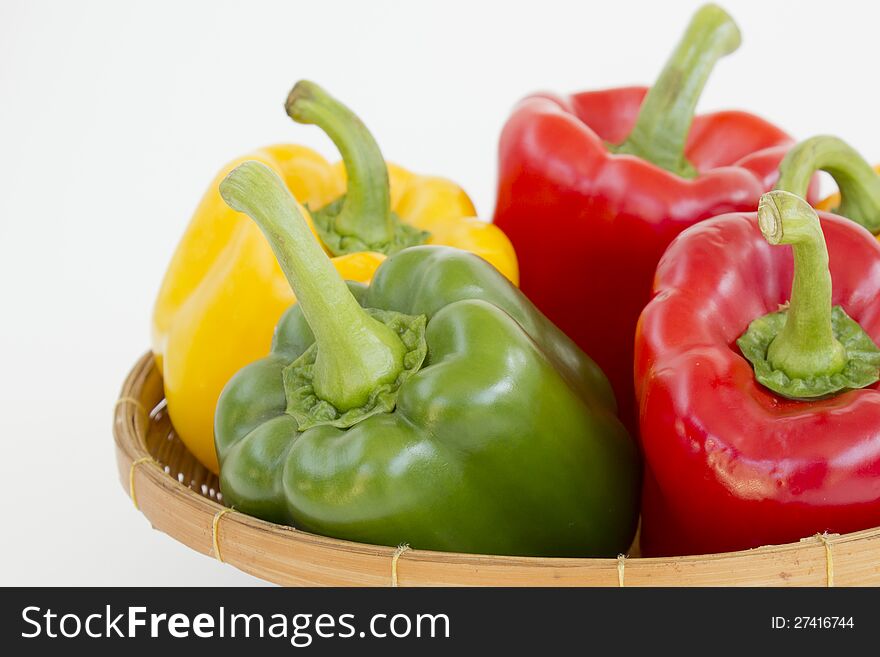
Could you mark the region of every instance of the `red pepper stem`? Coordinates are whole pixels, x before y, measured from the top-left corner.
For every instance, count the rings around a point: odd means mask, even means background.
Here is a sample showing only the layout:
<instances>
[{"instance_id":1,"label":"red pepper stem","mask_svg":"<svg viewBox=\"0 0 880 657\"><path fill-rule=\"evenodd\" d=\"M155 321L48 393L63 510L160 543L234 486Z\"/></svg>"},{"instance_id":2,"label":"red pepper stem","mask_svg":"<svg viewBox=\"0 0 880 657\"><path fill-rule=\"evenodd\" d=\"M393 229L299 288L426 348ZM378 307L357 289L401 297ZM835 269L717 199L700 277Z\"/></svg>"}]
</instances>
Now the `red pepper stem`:
<instances>
[{"instance_id":1,"label":"red pepper stem","mask_svg":"<svg viewBox=\"0 0 880 657\"><path fill-rule=\"evenodd\" d=\"M668 60L659 77L644 99L636 123L627 139L615 149L618 153L635 155L656 165L683 177L695 177L697 172L684 156L684 149L699 98L711 72L720 58L735 51L739 47L741 40L739 29L729 14L715 4L708 4L701 7L694 15L684 35Z\"/></svg>"},{"instance_id":2,"label":"red pepper stem","mask_svg":"<svg viewBox=\"0 0 880 657\"><path fill-rule=\"evenodd\" d=\"M288 115L298 123L317 125L331 138L342 156L347 175L347 191L342 209L334 220L334 227L339 234L359 238L364 244L385 244L392 241L394 233L391 213L390 187L387 166L377 143L365 125L351 110L313 82L301 80L292 88L285 105Z\"/></svg>"},{"instance_id":3,"label":"red pepper stem","mask_svg":"<svg viewBox=\"0 0 880 657\"><path fill-rule=\"evenodd\" d=\"M764 194L759 201L758 220L763 236L771 245L788 244L792 246L794 257L794 275L789 306L784 327L770 344L766 357L774 368L783 372L791 378L809 379L827 375L833 375L843 370L847 362L847 351L834 335L832 327L832 285L827 247L817 213L802 198L788 192L777 190Z\"/></svg>"},{"instance_id":4,"label":"red pepper stem","mask_svg":"<svg viewBox=\"0 0 880 657\"><path fill-rule=\"evenodd\" d=\"M814 173L821 170L830 174L837 184L841 194L841 202L835 212L860 224L876 235L880 233L880 177L861 155L841 139L831 136L816 136L801 142L788 152L779 167L780 176L776 188L804 197Z\"/></svg>"},{"instance_id":5,"label":"red pepper stem","mask_svg":"<svg viewBox=\"0 0 880 657\"><path fill-rule=\"evenodd\" d=\"M248 214L265 234L296 296L305 318L315 337L318 349L313 372L313 384L317 396L342 411L363 406L378 385L395 381L404 367L405 347L396 333L363 310L315 238L287 187L274 171L260 162L250 161L237 166L220 184L220 193L226 203L234 210Z\"/></svg>"}]
</instances>

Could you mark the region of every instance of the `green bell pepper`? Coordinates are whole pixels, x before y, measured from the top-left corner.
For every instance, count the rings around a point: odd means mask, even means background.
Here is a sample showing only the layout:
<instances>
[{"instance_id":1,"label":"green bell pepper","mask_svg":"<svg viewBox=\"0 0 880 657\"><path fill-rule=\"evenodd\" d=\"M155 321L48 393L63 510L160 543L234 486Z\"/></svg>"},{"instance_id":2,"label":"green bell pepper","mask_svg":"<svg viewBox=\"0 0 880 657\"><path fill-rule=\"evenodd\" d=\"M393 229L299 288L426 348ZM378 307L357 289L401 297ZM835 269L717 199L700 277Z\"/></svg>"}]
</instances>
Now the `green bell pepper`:
<instances>
[{"instance_id":1,"label":"green bell pepper","mask_svg":"<svg viewBox=\"0 0 880 657\"><path fill-rule=\"evenodd\" d=\"M461 552L553 556L613 556L629 548L637 523L640 468L637 447L616 417L613 394L602 372L489 263L467 252L441 246L415 246L394 254L379 267L370 287L343 282L311 233L293 198L276 174L260 163L246 162L230 173L219 188L228 205L251 216L265 233L299 301L280 319L270 355L244 368L227 384L217 407L215 433L224 502L241 512L323 535L367 543Z\"/></svg>"}]
</instances>

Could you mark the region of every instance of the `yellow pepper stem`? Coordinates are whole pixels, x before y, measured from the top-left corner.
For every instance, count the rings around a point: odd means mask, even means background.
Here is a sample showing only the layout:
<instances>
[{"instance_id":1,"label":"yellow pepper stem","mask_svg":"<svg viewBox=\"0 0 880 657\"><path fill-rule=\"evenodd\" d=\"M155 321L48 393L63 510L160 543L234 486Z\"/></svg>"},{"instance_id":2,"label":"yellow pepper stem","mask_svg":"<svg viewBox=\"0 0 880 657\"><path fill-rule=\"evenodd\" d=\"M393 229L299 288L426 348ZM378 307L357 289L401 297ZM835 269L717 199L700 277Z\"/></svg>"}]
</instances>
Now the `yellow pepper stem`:
<instances>
[{"instance_id":1,"label":"yellow pepper stem","mask_svg":"<svg viewBox=\"0 0 880 657\"><path fill-rule=\"evenodd\" d=\"M358 303L314 237L285 184L268 166L250 160L236 167L220 184L220 193L229 206L250 216L265 234L294 292L315 338L318 350L313 373L315 395L342 411L363 406L378 385L395 381L404 368L405 346L393 330L370 316Z\"/></svg>"},{"instance_id":2,"label":"yellow pepper stem","mask_svg":"<svg viewBox=\"0 0 880 657\"><path fill-rule=\"evenodd\" d=\"M387 167L378 145L366 126L351 110L313 82L302 80L295 85L288 97L285 107L290 117L300 123L316 125L328 135L341 153L348 177L347 190L343 206L334 221L334 228L341 235L355 237L365 244L386 244L392 241L394 234L391 212L390 189Z\"/></svg>"}]
</instances>

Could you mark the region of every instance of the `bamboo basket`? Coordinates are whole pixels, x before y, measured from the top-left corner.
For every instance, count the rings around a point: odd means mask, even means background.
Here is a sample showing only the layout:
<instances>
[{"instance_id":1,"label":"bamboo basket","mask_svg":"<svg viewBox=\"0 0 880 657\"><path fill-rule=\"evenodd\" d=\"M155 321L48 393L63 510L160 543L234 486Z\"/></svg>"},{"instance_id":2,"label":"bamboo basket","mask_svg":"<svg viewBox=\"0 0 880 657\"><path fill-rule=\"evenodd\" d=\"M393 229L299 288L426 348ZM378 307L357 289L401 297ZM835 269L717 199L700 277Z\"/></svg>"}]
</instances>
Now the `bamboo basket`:
<instances>
[{"instance_id":1,"label":"bamboo basket","mask_svg":"<svg viewBox=\"0 0 880 657\"><path fill-rule=\"evenodd\" d=\"M280 585L337 586L807 586L880 585L880 528L842 535L816 535L797 542L737 552L670 558L621 557L617 559L533 558L435 552L361 544L319 536L260 520L228 509L221 504L217 477L197 462L175 434L164 408L162 379L149 352L138 361L125 381L115 409L114 432L119 477L134 503L154 527L195 550L232 565L249 574Z\"/></svg>"}]
</instances>

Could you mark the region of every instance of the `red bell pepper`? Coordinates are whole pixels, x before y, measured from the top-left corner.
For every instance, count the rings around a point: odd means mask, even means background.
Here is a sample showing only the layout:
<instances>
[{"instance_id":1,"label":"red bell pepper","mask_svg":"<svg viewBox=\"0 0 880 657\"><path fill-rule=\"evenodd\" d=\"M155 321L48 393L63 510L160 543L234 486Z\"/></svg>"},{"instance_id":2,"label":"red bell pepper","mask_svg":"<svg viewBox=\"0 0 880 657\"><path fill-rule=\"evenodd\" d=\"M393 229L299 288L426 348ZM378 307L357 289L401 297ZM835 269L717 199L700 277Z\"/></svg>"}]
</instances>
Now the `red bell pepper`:
<instances>
[{"instance_id":1,"label":"red bell pepper","mask_svg":"<svg viewBox=\"0 0 880 657\"><path fill-rule=\"evenodd\" d=\"M656 264L673 237L692 224L727 211L754 210L761 194L773 186L779 163L793 141L782 130L749 113L729 111L694 117L696 102L717 59L737 49L741 36L732 18L714 4L700 8L652 89L632 87L577 94L566 99L545 94L529 97L519 104L502 132L500 143L500 171L494 222L509 236L517 252L521 269L521 290L602 367L614 387L623 421L634 425L633 368L633 341L638 316L649 299Z\"/></svg>"},{"instance_id":2,"label":"red bell pepper","mask_svg":"<svg viewBox=\"0 0 880 657\"><path fill-rule=\"evenodd\" d=\"M820 532L848 532L880 525L880 348L880 245L869 232L849 219L815 211L797 195L775 190L762 197L758 213L724 215L692 227L673 242L658 266L653 299L641 315L636 338L636 390L640 408L640 429L646 467L643 495L641 548L646 556L719 552L794 541ZM880 218L880 202L852 177L842 186L847 204ZM809 179L812 167L788 179Z\"/></svg>"}]
</instances>

